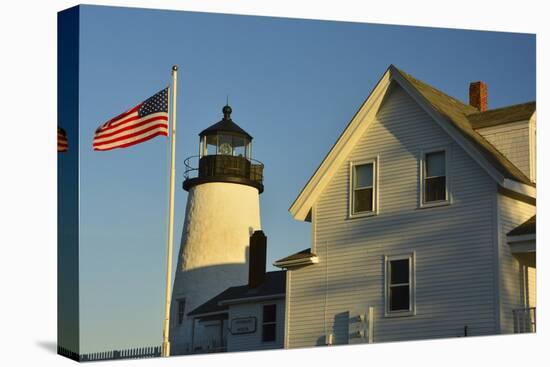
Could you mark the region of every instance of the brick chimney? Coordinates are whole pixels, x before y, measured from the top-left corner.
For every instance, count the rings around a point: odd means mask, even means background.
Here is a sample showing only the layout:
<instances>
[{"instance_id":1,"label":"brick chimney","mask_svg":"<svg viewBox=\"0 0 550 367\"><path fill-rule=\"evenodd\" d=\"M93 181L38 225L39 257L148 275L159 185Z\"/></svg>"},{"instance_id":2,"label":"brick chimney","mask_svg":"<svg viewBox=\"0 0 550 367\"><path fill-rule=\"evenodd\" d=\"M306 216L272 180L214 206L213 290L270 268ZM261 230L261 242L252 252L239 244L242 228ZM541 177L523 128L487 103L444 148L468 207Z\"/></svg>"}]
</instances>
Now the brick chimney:
<instances>
[{"instance_id":1,"label":"brick chimney","mask_svg":"<svg viewBox=\"0 0 550 367\"><path fill-rule=\"evenodd\" d=\"M249 279L248 284L250 288L255 288L262 284L265 280L266 274L266 256L267 238L262 230L257 230L251 235L249 243Z\"/></svg>"},{"instance_id":2,"label":"brick chimney","mask_svg":"<svg viewBox=\"0 0 550 367\"><path fill-rule=\"evenodd\" d=\"M487 109L487 85L481 81L471 82L469 88L469 101L470 105L476 108L481 112L486 111Z\"/></svg>"}]
</instances>

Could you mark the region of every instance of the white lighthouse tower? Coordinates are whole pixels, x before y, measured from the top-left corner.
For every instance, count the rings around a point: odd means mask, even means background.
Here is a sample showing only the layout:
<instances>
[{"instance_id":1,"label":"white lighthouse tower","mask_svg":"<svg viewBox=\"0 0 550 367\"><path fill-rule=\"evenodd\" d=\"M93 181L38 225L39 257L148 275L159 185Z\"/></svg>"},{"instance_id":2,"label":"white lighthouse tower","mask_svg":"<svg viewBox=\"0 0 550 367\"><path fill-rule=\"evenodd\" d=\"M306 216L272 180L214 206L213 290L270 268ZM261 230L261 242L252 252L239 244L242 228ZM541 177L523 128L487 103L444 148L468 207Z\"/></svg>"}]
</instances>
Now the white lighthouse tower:
<instances>
[{"instance_id":1,"label":"white lighthouse tower","mask_svg":"<svg viewBox=\"0 0 550 367\"><path fill-rule=\"evenodd\" d=\"M200 144L197 169L190 166L191 157L186 160L186 172L183 187L188 193L186 212L172 296L170 333L171 351L172 355L192 353L207 348L214 350L223 348L227 320L213 318L212 323L218 323L217 327L209 328L204 325L197 327L186 314L231 286L247 284L248 278L248 252L249 238L255 230L261 229L260 218L259 194L263 192L263 164L252 159L251 150L252 137L231 119L232 108L227 105L223 108L223 119L200 133ZM210 335L210 330L216 330L214 335Z\"/></svg>"}]
</instances>

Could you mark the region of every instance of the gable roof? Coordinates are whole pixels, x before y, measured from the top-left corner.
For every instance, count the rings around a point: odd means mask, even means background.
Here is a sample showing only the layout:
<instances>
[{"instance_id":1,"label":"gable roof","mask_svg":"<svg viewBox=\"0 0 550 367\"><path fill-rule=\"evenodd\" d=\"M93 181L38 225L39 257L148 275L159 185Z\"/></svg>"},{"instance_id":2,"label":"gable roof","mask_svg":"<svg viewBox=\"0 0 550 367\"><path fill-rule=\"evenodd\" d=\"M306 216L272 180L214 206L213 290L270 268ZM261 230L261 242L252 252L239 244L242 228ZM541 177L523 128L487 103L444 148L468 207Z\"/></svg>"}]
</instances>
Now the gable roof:
<instances>
[{"instance_id":1,"label":"gable roof","mask_svg":"<svg viewBox=\"0 0 550 367\"><path fill-rule=\"evenodd\" d=\"M273 265L281 268L285 268L298 267L318 263L318 259L317 255L311 252L311 248L307 248L303 250L285 257L274 262Z\"/></svg>"},{"instance_id":2,"label":"gable roof","mask_svg":"<svg viewBox=\"0 0 550 367\"><path fill-rule=\"evenodd\" d=\"M534 101L524 103L481 112L474 113L467 116L473 128L477 129L495 126L515 122L529 120L536 111L536 102Z\"/></svg>"},{"instance_id":3,"label":"gable roof","mask_svg":"<svg viewBox=\"0 0 550 367\"><path fill-rule=\"evenodd\" d=\"M259 286L255 288L251 288L247 285L236 286L228 288L214 297L197 307L186 315L191 316L224 312L228 310L227 303L233 301L244 302L255 298L281 295L285 295L286 283L286 271L282 270L276 271L266 272L266 277L264 282Z\"/></svg>"},{"instance_id":4,"label":"gable roof","mask_svg":"<svg viewBox=\"0 0 550 367\"><path fill-rule=\"evenodd\" d=\"M508 233L507 232L507 236L519 236L531 234L536 234L536 214L529 219L517 227L512 230Z\"/></svg>"},{"instance_id":5,"label":"gable roof","mask_svg":"<svg viewBox=\"0 0 550 367\"><path fill-rule=\"evenodd\" d=\"M374 118L388 89L390 83L396 82L410 95L482 166L497 183L512 190L516 190L522 194L534 195L534 183L507 158L473 128L468 116L475 116L480 113L477 109L458 100L417 79L392 65L390 65L373 90L348 124L320 165L311 177L289 209L294 218L300 220L306 220L315 200L334 173L333 167L339 166L363 133ZM491 114L483 116L489 119Z\"/></svg>"},{"instance_id":6,"label":"gable roof","mask_svg":"<svg viewBox=\"0 0 550 367\"><path fill-rule=\"evenodd\" d=\"M505 177L529 185L533 185L530 179L518 168L480 134L475 131L467 115L473 115L480 112L475 108L460 101L455 99L402 71L394 67L394 69L406 78L432 106L436 110L448 119L466 138L470 140L489 162Z\"/></svg>"}]
</instances>

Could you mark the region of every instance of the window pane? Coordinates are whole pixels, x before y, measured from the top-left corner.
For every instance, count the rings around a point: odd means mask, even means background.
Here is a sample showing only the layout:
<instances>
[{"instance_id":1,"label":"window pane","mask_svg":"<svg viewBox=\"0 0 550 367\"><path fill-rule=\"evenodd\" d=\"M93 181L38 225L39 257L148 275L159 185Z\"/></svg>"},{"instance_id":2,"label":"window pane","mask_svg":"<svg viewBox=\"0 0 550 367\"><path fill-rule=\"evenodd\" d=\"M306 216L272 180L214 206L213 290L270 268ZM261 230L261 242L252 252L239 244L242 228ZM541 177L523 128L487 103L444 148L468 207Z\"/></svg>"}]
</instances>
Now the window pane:
<instances>
[{"instance_id":1,"label":"window pane","mask_svg":"<svg viewBox=\"0 0 550 367\"><path fill-rule=\"evenodd\" d=\"M373 211L373 188L368 188L366 189L360 189L354 190L354 195L353 206L354 204L353 212L355 213L362 212Z\"/></svg>"},{"instance_id":2,"label":"window pane","mask_svg":"<svg viewBox=\"0 0 550 367\"><path fill-rule=\"evenodd\" d=\"M354 188L367 187L373 187L373 164L365 164L363 165L358 165L354 166L355 170L354 178L355 176Z\"/></svg>"},{"instance_id":3,"label":"window pane","mask_svg":"<svg viewBox=\"0 0 550 367\"><path fill-rule=\"evenodd\" d=\"M409 285L403 286L395 286L390 288L390 311L409 310Z\"/></svg>"},{"instance_id":4,"label":"window pane","mask_svg":"<svg viewBox=\"0 0 550 367\"><path fill-rule=\"evenodd\" d=\"M262 326L262 341L264 342L268 342L275 341L276 339L276 324L268 324Z\"/></svg>"},{"instance_id":5,"label":"window pane","mask_svg":"<svg viewBox=\"0 0 550 367\"><path fill-rule=\"evenodd\" d=\"M270 322L275 322L276 320L276 305L265 305L263 308L263 323Z\"/></svg>"},{"instance_id":6,"label":"window pane","mask_svg":"<svg viewBox=\"0 0 550 367\"><path fill-rule=\"evenodd\" d=\"M426 168L425 173L426 177L432 177L445 176L445 152L443 151L441 152L435 152L426 154L425 160L425 164Z\"/></svg>"},{"instance_id":7,"label":"window pane","mask_svg":"<svg viewBox=\"0 0 550 367\"><path fill-rule=\"evenodd\" d=\"M233 136L233 155L236 156L240 156L244 158L245 156L245 148L247 144L244 138L235 136Z\"/></svg>"},{"instance_id":8,"label":"window pane","mask_svg":"<svg viewBox=\"0 0 550 367\"><path fill-rule=\"evenodd\" d=\"M232 136L230 135L219 135L218 138L218 154L227 155L232 155L233 153Z\"/></svg>"},{"instance_id":9,"label":"window pane","mask_svg":"<svg viewBox=\"0 0 550 367\"><path fill-rule=\"evenodd\" d=\"M446 176L441 176L443 177L439 177L427 178L425 179L424 190L424 201L426 202L446 200Z\"/></svg>"},{"instance_id":10,"label":"window pane","mask_svg":"<svg viewBox=\"0 0 550 367\"><path fill-rule=\"evenodd\" d=\"M395 260L390 262L390 284L396 284L409 283L409 259L403 259L401 260Z\"/></svg>"},{"instance_id":11,"label":"window pane","mask_svg":"<svg viewBox=\"0 0 550 367\"><path fill-rule=\"evenodd\" d=\"M206 137L206 141L207 143L205 155L216 155L217 153L217 135L211 135Z\"/></svg>"}]
</instances>

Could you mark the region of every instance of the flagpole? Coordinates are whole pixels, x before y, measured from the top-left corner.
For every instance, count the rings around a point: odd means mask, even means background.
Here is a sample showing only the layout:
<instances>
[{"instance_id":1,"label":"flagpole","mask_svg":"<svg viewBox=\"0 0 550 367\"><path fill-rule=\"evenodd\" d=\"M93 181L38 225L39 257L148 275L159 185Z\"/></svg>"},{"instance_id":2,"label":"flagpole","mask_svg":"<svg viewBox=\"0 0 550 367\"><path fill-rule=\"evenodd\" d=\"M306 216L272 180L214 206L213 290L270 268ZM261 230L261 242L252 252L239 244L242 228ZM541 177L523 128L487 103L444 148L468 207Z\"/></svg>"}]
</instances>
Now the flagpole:
<instances>
[{"instance_id":1,"label":"flagpole","mask_svg":"<svg viewBox=\"0 0 550 367\"><path fill-rule=\"evenodd\" d=\"M176 141L176 107L177 85L177 74L178 66L174 65L172 68L172 111L171 115L172 119L171 130L171 156L170 160L169 187L168 224L167 247L167 260L166 279L165 302L165 309L163 331L162 356L167 358L170 354L170 343L169 338L170 316L171 292L172 258L173 238L174 216L174 202L175 180L175 163Z\"/></svg>"}]
</instances>

